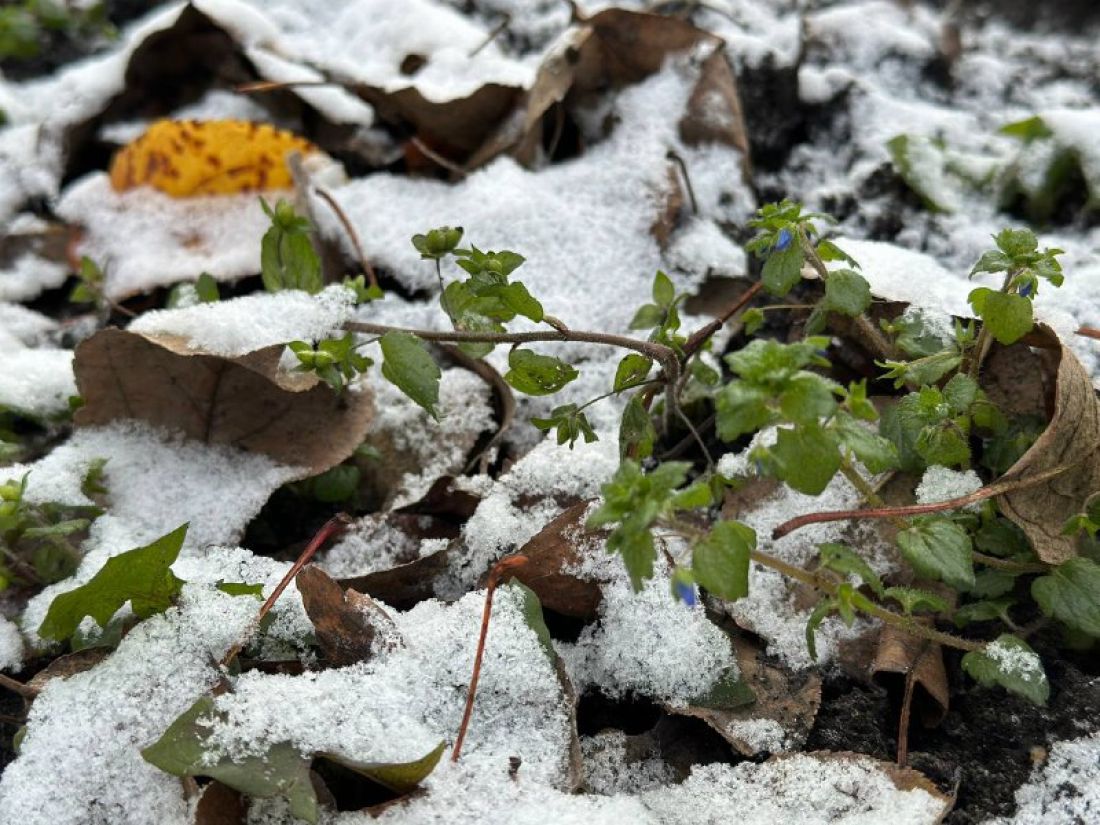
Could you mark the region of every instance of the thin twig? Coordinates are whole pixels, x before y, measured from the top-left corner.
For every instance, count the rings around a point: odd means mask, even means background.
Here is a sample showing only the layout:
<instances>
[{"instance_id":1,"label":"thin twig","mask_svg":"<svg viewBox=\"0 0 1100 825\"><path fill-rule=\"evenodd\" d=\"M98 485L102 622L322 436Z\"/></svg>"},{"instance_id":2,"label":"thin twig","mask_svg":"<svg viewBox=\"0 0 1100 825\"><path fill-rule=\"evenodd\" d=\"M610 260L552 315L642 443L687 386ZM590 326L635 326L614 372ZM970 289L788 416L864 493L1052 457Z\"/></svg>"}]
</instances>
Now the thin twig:
<instances>
[{"instance_id":1,"label":"thin twig","mask_svg":"<svg viewBox=\"0 0 1100 825\"><path fill-rule=\"evenodd\" d=\"M354 249L360 266L366 275L371 287L378 288L379 286L375 271L368 259L361 244L359 236L349 218L336 199L326 190L321 187L314 185L313 190L331 209L338 218Z\"/></svg>"},{"instance_id":2,"label":"thin twig","mask_svg":"<svg viewBox=\"0 0 1100 825\"><path fill-rule=\"evenodd\" d=\"M1094 339L1100 339L1100 329L1086 326L1081 326L1076 331L1077 335Z\"/></svg>"},{"instance_id":3,"label":"thin twig","mask_svg":"<svg viewBox=\"0 0 1100 825\"><path fill-rule=\"evenodd\" d=\"M486 594L478 642L464 710L452 753L452 762L458 761L472 714L477 687L480 675L490 619L493 596L496 589L505 573L528 562L528 557L521 555L514 555L505 558L496 563L489 574L486 586Z\"/></svg>"},{"instance_id":4,"label":"thin twig","mask_svg":"<svg viewBox=\"0 0 1100 825\"><path fill-rule=\"evenodd\" d=\"M312 81L259 81L241 84L232 88L235 93L248 94L304 87L339 86L343 88L344 84L330 80L316 80Z\"/></svg>"},{"instance_id":5,"label":"thin twig","mask_svg":"<svg viewBox=\"0 0 1100 825\"><path fill-rule=\"evenodd\" d=\"M786 521L775 528L771 534L774 541L794 531L810 524L845 520L862 519L904 518L925 514L957 509L1002 494L1038 485L1058 476L1072 468L1076 464L1064 464L1025 478L995 482L967 495L943 501L916 505L849 510L828 511L804 514Z\"/></svg>"},{"instance_id":6,"label":"thin twig","mask_svg":"<svg viewBox=\"0 0 1100 825\"><path fill-rule=\"evenodd\" d=\"M0 687L5 688L27 699L33 699L38 695L39 691L32 687L26 684L8 676L0 673Z\"/></svg>"},{"instance_id":7,"label":"thin twig","mask_svg":"<svg viewBox=\"0 0 1100 825\"><path fill-rule=\"evenodd\" d=\"M668 150L666 154L667 158L675 161L678 166L685 185L693 215L698 215L699 211L698 204L688 170L685 161L678 153L672 150Z\"/></svg>"},{"instance_id":8,"label":"thin twig","mask_svg":"<svg viewBox=\"0 0 1100 825\"><path fill-rule=\"evenodd\" d=\"M905 674L903 701L899 717L898 745L897 750L897 763L899 767L906 767L908 760L908 737L911 714L911 708L917 672L920 663L930 650L932 644L930 640L925 640L919 652Z\"/></svg>"},{"instance_id":9,"label":"thin twig","mask_svg":"<svg viewBox=\"0 0 1100 825\"><path fill-rule=\"evenodd\" d=\"M479 45L468 54L468 58L473 58L497 38L509 25L511 21L511 14L508 12L502 12L502 18L498 23L488 34L481 44Z\"/></svg>"},{"instance_id":10,"label":"thin twig","mask_svg":"<svg viewBox=\"0 0 1100 825\"><path fill-rule=\"evenodd\" d=\"M289 584L328 539L346 528L352 522L346 514L340 513L328 520L318 531L261 607L258 613L241 640L229 649L219 662L220 666L228 667L256 632L264 618L273 607L278 599Z\"/></svg>"},{"instance_id":11,"label":"thin twig","mask_svg":"<svg viewBox=\"0 0 1100 825\"><path fill-rule=\"evenodd\" d=\"M762 282L755 282L732 304L715 319L691 334L682 347L685 359L693 354L729 320L748 305L762 288Z\"/></svg>"},{"instance_id":12,"label":"thin twig","mask_svg":"<svg viewBox=\"0 0 1100 825\"><path fill-rule=\"evenodd\" d=\"M510 386L496 369L486 360L469 356L455 345L440 344L447 354L463 367L479 376L495 393L500 400L499 420L497 429L489 441L469 459L463 471L468 474L477 463L481 460L481 472L487 471L487 455L503 438L514 422L516 407L515 397Z\"/></svg>"},{"instance_id":13,"label":"thin twig","mask_svg":"<svg viewBox=\"0 0 1100 825\"><path fill-rule=\"evenodd\" d=\"M415 147L426 157L441 167L460 177L464 177L468 175L467 170L432 149L417 136L413 136L409 138L410 143Z\"/></svg>"}]
</instances>

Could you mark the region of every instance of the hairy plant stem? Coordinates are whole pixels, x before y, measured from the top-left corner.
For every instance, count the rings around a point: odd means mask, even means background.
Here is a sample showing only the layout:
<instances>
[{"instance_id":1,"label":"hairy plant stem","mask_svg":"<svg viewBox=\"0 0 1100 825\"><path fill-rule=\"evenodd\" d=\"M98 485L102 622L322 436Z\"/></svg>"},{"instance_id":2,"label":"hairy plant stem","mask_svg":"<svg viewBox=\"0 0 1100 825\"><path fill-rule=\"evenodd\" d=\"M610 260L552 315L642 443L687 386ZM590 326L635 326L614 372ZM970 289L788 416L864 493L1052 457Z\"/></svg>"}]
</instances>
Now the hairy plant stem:
<instances>
[{"instance_id":1,"label":"hairy plant stem","mask_svg":"<svg viewBox=\"0 0 1100 825\"><path fill-rule=\"evenodd\" d=\"M762 288L762 283L758 281L752 284L741 296L722 312L719 316L690 335L682 347L685 361L699 350L722 326L746 307L756 296Z\"/></svg>"},{"instance_id":2,"label":"hairy plant stem","mask_svg":"<svg viewBox=\"0 0 1100 825\"><path fill-rule=\"evenodd\" d=\"M967 640L925 625L908 616L891 611L872 602L865 607L860 606L856 609L914 636L961 650L970 651L982 649L984 644ZM752 560L824 593L829 596L835 596L839 588L837 581L831 576L809 571L759 550L754 550L749 553Z\"/></svg>"},{"instance_id":3,"label":"hairy plant stem","mask_svg":"<svg viewBox=\"0 0 1100 825\"><path fill-rule=\"evenodd\" d=\"M477 687L479 681L485 647L491 614L493 596L502 578L507 572L528 562L528 557L521 555L513 555L500 560L494 565L489 574L486 586L486 595L477 647L463 714L452 752L452 762L458 761L472 714Z\"/></svg>"},{"instance_id":4,"label":"hairy plant stem","mask_svg":"<svg viewBox=\"0 0 1100 825\"><path fill-rule=\"evenodd\" d=\"M791 519L773 529L772 538L777 539L810 524L855 519L907 518L913 516L958 509L989 498L1044 483L1060 475L1075 466L1077 462L1061 465L1025 478L1002 480L981 488L969 494L940 502L903 506L869 508L865 509L828 511L804 514Z\"/></svg>"},{"instance_id":5,"label":"hairy plant stem","mask_svg":"<svg viewBox=\"0 0 1100 825\"><path fill-rule=\"evenodd\" d=\"M270 611L288 585L328 539L346 528L351 521L347 515L340 513L327 521L317 532L274 590L262 605L259 611L240 641L231 647L218 663L223 667L228 667L241 651L250 641L259 628L263 619Z\"/></svg>"},{"instance_id":6,"label":"hairy plant stem","mask_svg":"<svg viewBox=\"0 0 1100 825\"><path fill-rule=\"evenodd\" d=\"M638 352L659 362L664 372L663 382L666 388L666 402L670 414L679 412L679 406L675 396L675 389L681 374L679 357L673 349L662 344L613 334L565 329L511 333L424 330L396 327L365 322L349 322L344 324L344 329L353 332L371 334L384 334L390 332L399 332L413 335L426 341L450 343L469 343L518 344L538 342L557 342L590 343L618 347Z\"/></svg>"}]
</instances>

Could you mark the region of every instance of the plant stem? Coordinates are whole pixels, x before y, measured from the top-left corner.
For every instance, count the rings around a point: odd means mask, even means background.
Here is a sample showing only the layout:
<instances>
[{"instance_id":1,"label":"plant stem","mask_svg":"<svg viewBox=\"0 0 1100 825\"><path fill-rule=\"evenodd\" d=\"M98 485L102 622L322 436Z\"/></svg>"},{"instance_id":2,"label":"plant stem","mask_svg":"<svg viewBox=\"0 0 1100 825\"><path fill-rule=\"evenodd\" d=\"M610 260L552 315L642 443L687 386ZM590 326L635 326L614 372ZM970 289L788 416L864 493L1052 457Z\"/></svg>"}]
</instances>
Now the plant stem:
<instances>
[{"instance_id":1,"label":"plant stem","mask_svg":"<svg viewBox=\"0 0 1100 825\"><path fill-rule=\"evenodd\" d=\"M528 557L520 555L513 555L500 560L494 565L489 574L486 586L486 594L478 642L464 710L452 753L452 762L458 761L472 714L477 687L479 680L491 614L493 595L503 575L510 570L528 563Z\"/></svg>"},{"instance_id":2,"label":"plant stem","mask_svg":"<svg viewBox=\"0 0 1100 825\"><path fill-rule=\"evenodd\" d=\"M891 507L881 507L858 510L843 510L809 513L791 519L777 526L772 533L772 538L777 539L809 524L865 518L904 518L919 515L957 509L992 497L1038 485L1050 480L1074 467L1075 463L1058 466L1025 478L998 481L964 496L934 503Z\"/></svg>"},{"instance_id":3,"label":"plant stem","mask_svg":"<svg viewBox=\"0 0 1100 825\"><path fill-rule=\"evenodd\" d=\"M871 602L867 607L856 608L871 616L920 638L958 649L969 651L981 649L984 644L963 639L920 623L911 617L896 613ZM832 596L838 591L838 585L831 578L813 573L762 551L752 550L749 558L758 563L771 568L784 575Z\"/></svg>"},{"instance_id":4,"label":"plant stem","mask_svg":"<svg viewBox=\"0 0 1100 825\"><path fill-rule=\"evenodd\" d=\"M1014 573L1042 573L1050 570L1047 565L1040 563L1017 562L988 555L972 549L971 553L973 560L988 567Z\"/></svg>"},{"instance_id":5,"label":"plant stem","mask_svg":"<svg viewBox=\"0 0 1100 825\"><path fill-rule=\"evenodd\" d=\"M0 687L5 688L27 699L34 699L38 694L37 690L4 674L0 674Z\"/></svg>"},{"instance_id":6,"label":"plant stem","mask_svg":"<svg viewBox=\"0 0 1100 825\"><path fill-rule=\"evenodd\" d=\"M329 538L345 529L350 523L350 518L341 512L327 521L314 536L298 558L262 605L258 613L241 640L228 650L219 663L223 667L228 667L256 632L265 617L289 584Z\"/></svg>"},{"instance_id":7,"label":"plant stem","mask_svg":"<svg viewBox=\"0 0 1100 825\"><path fill-rule=\"evenodd\" d=\"M424 330L388 326L365 322L346 322L343 328L348 331L371 334L384 334L388 332L399 332L411 334L426 341L450 343L474 343L517 344L537 342L557 342L590 343L619 347L639 352L659 362L664 370L667 404L670 412L678 411L678 404L675 398L675 388L680 376L680 362L676 352L671 348L662 344L613 334L565 329L511 333Z\"/></svg>"},{"instance_id":8,"label":"plant stem","mask_svg":"<svg viewBox=\"0 0 1100 825\"><path fill-rule=\"evenodd\" d=\"M313 189L316 194L323 199L337 217L341 224L353 247L360 266L363 270L371 287L379 288L375 271L364 251L354 226L336 199L326 190L314 184Z\"/></svg>"},{"instance_id":9,"label":"plant stem","mask_svg":"<svg viewBox=\"0 0 1100 825\"><path fill-rule=\"evenodd\" d=\"M728 321L746 307L756 296L762 288L762 282L755 282L735 301L716 318L692 334L684 344L682 348L685 360L701 348L709 338L715 334Z\"/></svg>"}]
</instances>

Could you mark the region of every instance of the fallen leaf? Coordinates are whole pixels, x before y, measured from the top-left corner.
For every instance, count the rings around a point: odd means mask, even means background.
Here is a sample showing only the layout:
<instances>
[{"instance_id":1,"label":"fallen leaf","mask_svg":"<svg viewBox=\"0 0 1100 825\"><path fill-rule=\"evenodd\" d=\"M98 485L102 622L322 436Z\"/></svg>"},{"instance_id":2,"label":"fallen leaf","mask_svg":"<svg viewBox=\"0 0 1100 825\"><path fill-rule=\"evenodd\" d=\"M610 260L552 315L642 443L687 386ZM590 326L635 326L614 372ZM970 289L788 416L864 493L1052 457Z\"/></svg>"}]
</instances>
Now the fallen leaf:
<instances>
[{"instance_id":1,"label":"fallen leaf","mask_svg":"<svg viewBox=\"0 0 1100 825\"><path fill-rule=\"evenodd\" d=\"M194 825L244 825L247 812L245 801L239 792L220 782L212 781L204 787L195 808Z\"/></svg>"},{"instance_id":2,"label":"fallen leaf","mask_svg":"<svg viewBox=\"0 0 1100 825\"><path fill-rule=\"evenodd\" d=\"M381 646L392 647L400 643L396 627L384 609L368 596L350 589L345 591L340 585L316 566L308 565L297 574L296 583L306 612L312 622L323 659L330 667L341 667L370 659Z\"/></svg>"},{"instance_id":3,"label":"fallen leaf","mask_svg":"<svg viewBox=\"0 0 1100 825\"><path fill-rule=\"evenodd\" d=\"M286 157L291 153L310 154L319 151L309 141L265 123L234 120L194 121L159 120L150 125L146 132L116 153L110 167L110 183L117 192L147 185L174 197L188 197L291 188L293 181Z\"/></svg>"},{"instance_id":4,"label":"fallen leaf","mask_svg":"<svg viewBox=\"0 0 1100 825\"><path fill-rule=\"evenodd\" d=\"M1024 531L1040 559L1050 564L1058 564L1076 556L1078 552L1074 537L1062 535L1062 526L1069 517L1082 510L1086 498L1100 489L1100 406L1087 371L1050 328L1040 324L1025 343L1048 351L1055 357L1057 366L1051 368L1056 376L1051 404L1053 411L1046 429L1028 450L1002 477L1003 481L1028 478L1061 466L1070 467L1047 482L1006 493L995 499L1002 513Z\"/></svg>"},{"instance_id":5,"label":"fallen leaf","mask_svg":"<svg viewBox=\"0 0 1100 825\"><path fill-rule=\"evenodd\" d=\"M405 610L424 600L436 597L436 583L451 575L452 545L421 558L389 569L352 577L337 579L340 585L371 596L399 610Z\"/></svg>"},{"instance_id":6,"label":"fallen leaf","mask_svg":"<svg viewBox=\"0 0 1100 825\"><path fill-rule=\"evenodd\" d=\"M598 582L581 578L573 572L593 549L593 542L601 542L606 532L586 529L584 521L590 502L583 501L570 507L550 522L517 552L528 558L528 563L516 569L514 577L535 592L543 607L564 615L593 620L596 616L603 596Z\"/></svg>"},{"instance_id":7,"label":"fallen leaf","mask_svg":"<svg viewBox=\"0 0 1100 825\"><path fill-rule=\"evenodd\" d=\"M373 414L372 396L365 392L335 393L311 375L282 372L278 366L283 346L268 347L234 358L213 355L189 348L186 339L165 335L144 335L116 329L105 329L78 345L74 362L77 385L85 403L73 417L78 426L104 425L120 419L133 418L182 433L205 443L221 443L264 454L281 463L302 468L299 478L317 475L346 459L362 442Z\"/></svg>"},{"instance_id":8,"label":"fallen leaf","mask_svg":"<svg viewBox=\"0 0 1100 825\"><path fill-rule=\"evenodd\" d=\"M112 653L111 649L103 647L93 647L59 656L32 677L27 683L28 687L39 693L54 679L64 679L87 671L99 664Z\"/></svg>"},{"instance_id":9,"label":"fallen leaf","mask_svg":"<svg viewBox=\"0 0 1100 825\"><path fill-rule=\"evenodd\" d=\"M872 678L884 685L892 681L899 683L904 691L907 680L913 679L913 706L925 727L933 727L941 723L946 716L949 706L950 690L941 645L920 638L889 625L885 625L881 631L871 669ZM925 617L917 617L921 622Z\"/></svg>"},{"instance_id":10,"label":"fallen leaf","mask_svg":"<svg viewBox=\"0 0 1100 825\"><path fill-rule=\"evenodd\" d=\"M696 708L685 714L700 718L744 755L751 757L770 751L757 739L747 736L748 722L772 721L783 731L781 751L798 751L808 738L821 703L821 676L813 671L796 672L768 662L760 645L741 637L732 637L741 673L740 681L756 698L751 704L721 708Z\"/></svg>"},{"instance_id":11,"label":"fallen leaf","mask_svg":"<svg viewBox=\"0 0 1100 825\"><path fill-rule=\"evenodd\" d=\"M724 41L677 18L611 8L579 21L559 42L540 67L533 86L526 95L521 114L505 120L468 161L467 168L477 168L506 151L526 166L533 166L542 154L543 120L558 105L581 106L608 90L637 83L660 70L669 54L690 52L700 56L699 77L680 125L681 135L688 145L716 140L741 150L747 160L749 143L734 76L721 48Z\"/></svg>"}]
</instances>

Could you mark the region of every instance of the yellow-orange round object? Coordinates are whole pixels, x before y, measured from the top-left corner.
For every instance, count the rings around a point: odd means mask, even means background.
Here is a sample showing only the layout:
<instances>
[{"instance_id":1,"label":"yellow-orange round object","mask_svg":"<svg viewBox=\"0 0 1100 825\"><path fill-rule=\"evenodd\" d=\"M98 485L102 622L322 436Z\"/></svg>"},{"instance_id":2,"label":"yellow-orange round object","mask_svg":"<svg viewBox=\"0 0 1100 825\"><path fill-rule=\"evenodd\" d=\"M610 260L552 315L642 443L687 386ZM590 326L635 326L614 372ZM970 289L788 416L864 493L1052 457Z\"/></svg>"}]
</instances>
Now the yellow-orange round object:
<instances>
[{"instance_id":1,"label":"yellow-orange round object","mask_svg":"<svg viewBox=\"0 0 1100 825\"><path fill-rule=\"evenodd\" d=\"M315 145L304 139L268 124L237 120L195 121L160 120L153 123L144 134L119 150L113 158L109 177L116 192L147 185L175 197L236 193L292 187L292 177L286 162L287 155L295 150L304 155L320 151Z\"/></svg>"}]
</instances>

